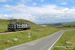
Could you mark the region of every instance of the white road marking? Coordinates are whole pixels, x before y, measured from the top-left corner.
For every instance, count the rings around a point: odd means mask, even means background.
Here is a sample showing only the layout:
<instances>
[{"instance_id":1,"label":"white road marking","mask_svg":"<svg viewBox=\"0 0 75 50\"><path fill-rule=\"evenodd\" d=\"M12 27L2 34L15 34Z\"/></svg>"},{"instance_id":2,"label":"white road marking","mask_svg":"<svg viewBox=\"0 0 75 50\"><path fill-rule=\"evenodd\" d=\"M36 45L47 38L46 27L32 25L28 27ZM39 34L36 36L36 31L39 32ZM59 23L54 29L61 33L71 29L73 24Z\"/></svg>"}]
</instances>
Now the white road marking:
<instances>
[{"instance_id":1,"label":"white road marking","mask_svg":"<svg viewBox=\"0 0 75 50\"><path fill-rule=\"evenodd\" d=\"M64 32L59 36L59 37L52 45L48 50L51 50L52 48L55 44L60 38Z\"/></svg>"}]
</instances>

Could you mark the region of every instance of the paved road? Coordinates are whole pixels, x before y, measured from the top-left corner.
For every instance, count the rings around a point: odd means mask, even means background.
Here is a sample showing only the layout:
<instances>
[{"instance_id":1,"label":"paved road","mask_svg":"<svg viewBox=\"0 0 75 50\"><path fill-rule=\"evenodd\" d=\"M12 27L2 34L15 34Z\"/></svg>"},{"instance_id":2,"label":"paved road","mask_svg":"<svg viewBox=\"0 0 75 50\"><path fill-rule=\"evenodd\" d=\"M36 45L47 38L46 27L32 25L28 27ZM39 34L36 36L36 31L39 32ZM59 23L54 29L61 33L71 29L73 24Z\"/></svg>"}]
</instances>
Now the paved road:
<instances>
[{"instance_id":1,"label":"paved road","mask_svg":"<svg viewBox=\"0 0 75 50\"><path fill-rule=\"evenodd\" d=\"M51 49L56 42L57 40L58 42L58 40L65 31L58 31L58 32L55 33L51 35L37 40L23 44L9 48L5 49L6 50L51 50ZM66 31L70 31L71 30L66 30Z\"/></svg>"}]
</instances>

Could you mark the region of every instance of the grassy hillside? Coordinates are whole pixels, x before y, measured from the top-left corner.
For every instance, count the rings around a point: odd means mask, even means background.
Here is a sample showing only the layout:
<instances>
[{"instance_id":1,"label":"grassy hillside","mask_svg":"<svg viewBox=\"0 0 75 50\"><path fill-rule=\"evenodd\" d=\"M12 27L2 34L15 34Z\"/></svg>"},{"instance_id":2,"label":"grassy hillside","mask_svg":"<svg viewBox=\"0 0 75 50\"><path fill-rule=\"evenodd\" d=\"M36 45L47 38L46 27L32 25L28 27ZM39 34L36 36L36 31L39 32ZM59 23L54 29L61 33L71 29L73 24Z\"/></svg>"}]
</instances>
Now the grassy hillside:
<instances>
[{"instance_id":1,"label":"grassy hillside","mask_svg":"<svg viewBox=\"0 0 75 50\"><path fill-rule=\"evenodd\" d=\"M66 25L63 27L75 27L75 24L70 24L72 25Z\"/></svg>"},{"instance_id":2,"label":"grassy hillside","mask_svg":"<svg viewBox=\"0 0 75 50\"><path fill-rule=\"evenodd\" d=\"M7 30L7 26L9 22L7 21L9 20L0 19L0 32L3 32Z\"/></svg>"},{"instance_id":3,"label":"grassy hillside","mask_svg":"<svg viewBox=\"0 0 75 50\"><path fill-rule=\"evenodd\" d=\"M10 47L21 44L35 40L49 35L53 34L53 33L58 31L61 30L74 29L75 29L75 27L51 27L47 26L46 28L40 28L41 27L43 27L35 24L36 23L34 23L30 21L29 22L31 23L31 27L32 29L35 28L39 28L41 29L30 30L21 32L10 33L8 34L0 34L0 50L2 50L6 48ZM3 32L7 30L7 25L9 24L9 20L0 19L0 32ZM19 21L27 21L29 20L17 19ZM29 39L28 34L29 33L31 33L31 37ZM18 40L19 41L15 41L12 39L17 38ZM4 42L7 40L9 40L9 43ZM12 20L11 19L11 21L12 21Z\"/></svg>"},{"instance_id":4,"label":"grassy hillside","mask_svg":"<svg viewBox=\"0 0 75 50\"><path fill-rule=\"evenodd\" d=\"M63 30L74 29L75 29L75 27L55 27L58 29Z\"/></svg>"},{"instance_id":5,"label":"grassy hillside","mask_svg":"<svg viewBox=\"0 0 75 50\"><path fill-rule=\"evenodd\" d=\"M0 19L0 32L4 32L4 31L7 31L7 27L8 27L8 25L10 22L8 22L13 20L5 20L5 19ZM42 26L36 25L35 23L32 22L27 20L23 20L23 19L15 19L19 21L27 21L30 22L31 28L40 28ZM14 20L14 19L13 19Z\"/></svg>"},{"instance_id":6,"label":"grassy hillside","mask_svg":"<svg viewBox=\"0 0 75 50\"><path fill-rule=\"evenodd\" d=\"M75 30L71 31L69 31L65 32L59 40L55 45L53 49L51 50L75 50ZM58 47L57 48L57 46L58 46Z\"/></svg>"},{"instance_id":7,"label":"grassy hillside","mask_svg":"<svg viewBox=\"0 0 75 50\"><path fill-rule=\"evenodd\" d=\"M61 26L59 25L63 26L68 25L75 24L75 20L74 22L66 22L60 23L56 23L48 24L50 23L46 24L41 24L43 25L54 26Z\"/></svg>"},{"instance_id":8,"label":"grassy hillside","mask_svg":"<svg viewBox=\"0 0 75 50\"><path fill-rule=\"evenodd\" d=\"M35 40L36 40L43 37L53 34L55 32L59 31L59 29L52 27L45 27L47 28L43 28L32 30L30 30L22 32L18 32L6 34L0 34L0 50L2 50L6 48L10 47L21 44ZM3 42L7 40L11 41L8 43ZM18 40L19 41L15 41L12 39L17 38ZM28 37L28 34L29 32L31 37Z\"/></svg>"}]
</instances>

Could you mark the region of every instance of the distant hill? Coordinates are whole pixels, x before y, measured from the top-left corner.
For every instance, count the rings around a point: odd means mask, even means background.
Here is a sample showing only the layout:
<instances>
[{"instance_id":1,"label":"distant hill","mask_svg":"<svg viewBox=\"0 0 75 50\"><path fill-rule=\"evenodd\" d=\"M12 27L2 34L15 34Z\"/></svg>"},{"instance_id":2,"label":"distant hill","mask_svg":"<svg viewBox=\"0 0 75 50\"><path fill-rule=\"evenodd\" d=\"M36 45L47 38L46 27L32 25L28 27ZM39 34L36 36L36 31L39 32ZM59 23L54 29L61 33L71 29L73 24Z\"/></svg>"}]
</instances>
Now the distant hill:
<instances>
[{"instance_id":1,"label":"distant hill","mask_svg":"<svg viewBox=\"0 0 75 50\"><path fill-rule=\"evenodd\" d=\"M61 27L62 26L68 25L75 24L75 22L64 22L62 23L58 23L46 24L40 24L42 25L53 26Z\"/></svg>"}]
</instances>

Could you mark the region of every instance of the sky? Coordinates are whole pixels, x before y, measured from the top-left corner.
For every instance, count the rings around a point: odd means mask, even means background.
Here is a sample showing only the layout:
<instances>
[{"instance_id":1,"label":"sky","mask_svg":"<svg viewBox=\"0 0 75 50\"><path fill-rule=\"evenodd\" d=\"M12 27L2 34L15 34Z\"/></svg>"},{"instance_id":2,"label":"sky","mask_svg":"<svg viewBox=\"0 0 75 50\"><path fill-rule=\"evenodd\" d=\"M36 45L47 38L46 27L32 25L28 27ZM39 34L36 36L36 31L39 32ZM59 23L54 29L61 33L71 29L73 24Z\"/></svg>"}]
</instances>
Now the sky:
<instances>
[{"instance_id":1,"label":"sky","mask_svg":"<svg viewBox=\"0 0 75 50\"><path fill-rule=\"evenodd\" d=\"M66 22L75 21L75 0L0 0L0 19L24 19L29 20L37 24L49 23L53 23Z\"/></svg>"}]
</instances>

